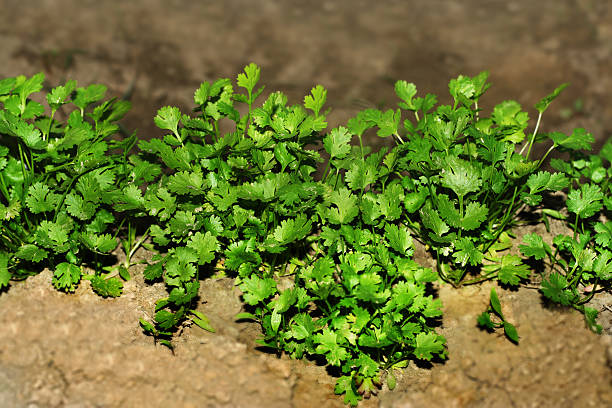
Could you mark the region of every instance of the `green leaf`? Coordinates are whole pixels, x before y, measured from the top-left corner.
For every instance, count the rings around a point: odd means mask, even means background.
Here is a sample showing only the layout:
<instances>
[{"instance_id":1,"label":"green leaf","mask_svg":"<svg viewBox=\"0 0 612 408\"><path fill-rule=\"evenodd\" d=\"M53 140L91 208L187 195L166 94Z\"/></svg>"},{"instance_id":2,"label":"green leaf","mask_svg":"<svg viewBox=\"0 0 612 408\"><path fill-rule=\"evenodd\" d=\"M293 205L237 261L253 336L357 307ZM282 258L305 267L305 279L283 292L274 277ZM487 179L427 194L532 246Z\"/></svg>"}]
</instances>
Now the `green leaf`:
<instances>
[{"instance_id":1,"label":"green leaf","mask_svg":"<svg viewBox=\"0 0 612 408\"><path fill-rule=\"evenodd\" d=\"M482 181L479 177L478 171L468 162L458 158L452 158L452 157L447 160L448 168L444 169L442 173L441 180L442 185L454 191L458 197L464 197L467 193L478 191L482 185Z\"/></svg>"},{"instance_id":2,"label":"green leaf","mask_svg":"<svg viewBox=\"0 0 612 408\"><path fill-rule=\"evenodd\" d=\"M306 218L305 214L301 213L296 218L284 220L279 225L272 234L273 240L280 245L284 245L292 242L301 240L312 231L312 222Z\"/></svg>"},{"instance_id":3,"label":"green leaf","mask_svg":"<svg viewBox=\"0 0 612 408\"><path fill-rule=\"evenodd\" d=\"M434 354L443 355L444 353L444 349L445 341L444 337L432 332L426 333L422 332L417 334L416 339L416 346L414 352L415 357L422 360L431 360L434 356Z\"/></svg>"},{"instance_id":4,"label":"green leaf","mask_svg":"<svg viewBox=\"0 0 612 408\"><path fill-rule=\"evenodd\" d=\"M13 92L18 94L22 102L22 106L26 107L25 106L25 102L28 97L32 94L41 91L43 87L43 83L46 76L42 72L36 74L31 77L26 79L22 82L15 88Z\"/></svg>"},{"instance_id":5,"label":"green leaf","mask_svg":"<svg viewBox=\"0 0 612 408\"><path fill-rule=\"evenodd\" d=\"M396 183L387 186L382 195L378 195L378 208L383 216L388 222L398 220L402 215L402 202L404 198L404 190L402 186Z\"/></svg>"},{"instance_id":6,"label":"green leaf","mask_svg":"<svg viewBox=\"0 0 612 408\"><path fill-rule=\"evenodd\" d=\"M378 172L375 166L364 161L357 161L352 164L350 169L346 173L345 179L352 190L361 191L365 190L367 186L376 182L378 176Z\"/></svg>"},{"instance_id":7,"label":"green leaf","mask_svg":"<svg viewBox=\"0 0 612 408\"><path fill-rule=\"evenodd\" d=\"M65 262L61 262L63 263L58 264L54 272L52 281L54 286L58 289L73 292L76 288L76 286L80 281L82 275L81 270L78 266Z\"/></svg>"},{"instance_id":8,"label":"green leaf","mask_svg":"<svg viewBox=\"0 0 612 408\"><path fill-rule=\"evenodd\" d=\"M487 217L488 213L487 207L477 202L470 202L466 207L464 216L461 222L461 227L465 230L474 230L478 228Z\"/></svg>"},{"instance_id":9,"label":"green leaf","mask_svg":"<svg viewBox=\"0 0 612 408\"><path fill-rule=\"evenodd\" d=\"M240 73L237 77L237 84L241 87L246 88L250 96L258 82L260 78L260 68L256 64L252 63L244 68L244 73Z\"/></svg>"},{"instance_id":10,"label":"green leaf","mask_svg":"<svg viewBox=\"0 0 612 408\"><path fill-rule=\"evenodd\" d=\"M336 158L341 159L345 157L349 154L351 150L350 143L352 136L347 129L341 126L337 128L332 129L330 133L326 135L323 139L323 143L325 150L331 155L330 159Z\"/></svg>"},{"instance_id":11,"label":"green leaf","mask_svg":"<svg viewBox=\"0 0 612 408\"><path fill-rule=\"evenodd\" d=\"M168 178L168 189L172 192L182 195L190 195L195 196L204 194L204 181L202 173L200 171L192 172L184 171L182 172L177 172Z\"/></svg>"},{"instance_id":12,"label":"green leaf","mask_svg":"<svg viewBox=\"0 0 612 408\"><path fill-rule=\"evenodd\" d=\"M339 377L336 383L334 390L336 394L340 395L344 394L344 403L356 407L362 398L357 392L357 390L354 384L353 378L351 375Z\"/></svg>"},{"instance_id":13,"label":"green leaf","mask_svg":"<svg viewBox=\"0 0 612 408\"><path fill-rule=\"evenodd\" d=\"M389 242L389 245L396 251L400 254L404 255L408 255L408 249L411 248L413 243L412 238L408 229L404 227L399 227L393 224L385 224L385 236Z\"/></svg>"},{"instance_id":14,"label":"green leaf","mask_svg":"<svg viewBox=\"0 0 612 408\"><path fill-rule=\"evenodd\" d=\"M430 203L426 203L424 207L421 209L420 214L423 225L435 233L439 237L440 237L450 231L449 227L440 217L438 213L433 210Z\"/></svg>"},{"instance_id":15,"label":"green leaf","mask_svg":"<svg viewBox=\"0 0 612 408\"><path fill-rule=\"evenodd\" d=\"M389 371L387 377L387 385L390 391L394 390L396 388L397 382L396 378L393 372L391 371Z\"/></svg>"},{"instance_id":16,"label":"green leaf","mask_svg":"<svg viewBox=\"0 0 612 408\"><path fill-rule=\"evenodd\" d=\"M179 108L175 107L168 106L164 106L158 110L157 114L154 119L155 125L161 129L169 130L172 131L174 135L178 138L179 137L178 130L178 124L181 118L181 114Z\"/></svg>"},{"instance_id":17,"label":"green leaf","mask_svg":"<svg viewBox=\"0 0 612 408\"><path fill-rule=\"evenodd\" d=\"M296 315L293 319L293 323L291 326L291 336L297 340L303 340L311 337L315 329L315 326L312 318L309 314L305 313L301 313Z\"/></svg>"},{"instance_id":18,"label":"green leaf","mask_svg":"<svg viewBox=\"0 0 612 408\"><path fill-rule=\"evenodd\" d=\"M165 267L166 271L166 283L171 286L180 286L182 283L190 281L196 276L197 268L191 261L197 257L193 253L193 258L189 259L186 259L179 254L179 255L171 257L166 263ZM183 256L188 252L186 247L181 247L185 250ZM180 247L176 249L181 249ZM194 250L188 249L190 251Z\"/></svg>"},{"instance_id":19,"label":"green leaf","mask_svg":"<svg viewBox=\"0 0 612 408\"><path fill-rule=\"evenodd\" d=\"M78 88L76 92L76 96L73 100L73 104L83 110L89 105L93 103L97 102L104 98L104 96L107 90L106 86L99 84L93 84L85 88Z\"/></svg>"},{"instance_id":20,"label":"green leaf","mask_svg":"<svg viewBox=\"0 0 612 408\"><path fill-rule=\"evenodd\" d=\"M46 148L47 142L42 139L40 131L31 124L20 120L18 120L11 129L15 134L17 136L22 139L26 146L31 149L36 150L42 150Z\"/></svg>"},{"instance_id":21,"label":"green leaf","mask_svg":"<svg viewBox=\"0 0 612 408\"><path fill-rule=\"evenodd\" d=\"M527 126L529 118L527 113L522 111L521 105L515 101L505 101L495 106L492 116L493 121L504 129L505 139L506 140L516 144L522 142L525 137L524 130Z\"/></svg>"},{"instance_id":22,"label":"green leaf","mask_svg":"<svg viewBox=\"0 0 612 408\"><path fill-rule=\"evenodd\" d=\"M207 332L215 333L216 331L209 321L208 317L198 311L192 310L190 312L193 316L191 320L198 326L204 330L209 331Z\"/></svg>"},{"instance_id":23,"label":"green leaf","mask_svg":"<svg viewBox=\"0 0 612 408\"><path fill-rule=\"evenodd\" d=\"M304 101L304 107L313 111L317 118L321 109L326 102L327 90L320 85L318 85L311 89L311 95L305 96Z\"/></svg>"},{"instance_id":24,"label":"green leaf","mask_svg":"<svg viewBox=\"0 0 612 408\"><path fill-rule=\"evenodd\" d=\"M240 289L243 293L243 300L249 305L257 305L258 303L262 302L277 293L277 288L276 283L273 279L267 278L263 279L253 274L252 276L241 279L239 286Z\"/></svg>"},{"instance_id":25,"label":"green leaf","mask_svg":"<svg viewBox=\"0 0 612 408\"><path fill-rule=\"evenodd\" d=\"M168 298L168 301L178 306L188 305L193 300L198 296L199 282L198 280L190 282L186 282L183 287L176 287L172 289Z\"/></svg>"},{"instance_id":26,"label":"green leaf","mask_svg":"<svg viewBox=\"0 0 612 408\"><path fill-rule=\"evenodd\" d=\"M612 246L612 221L608 221L604 223L598 222L593 226L596 233L595 238L596 243L601 246L611 248Z\"/></svg>"},{"instance_id":27,"label":"green leaf","mask_svg":"<svg viewBox=\"0 0 612 408\"><path fill-rule=\"evenodd\" d=\"M569 186L569 179L562 173L556 173L552 174L546 171L540 171L539 173L534 173L529 177L527 181L527 185L530 189L530 194L538 193L544 190L559 191Z\"/></svg>"},{"instance_id":28,"label":"green leaf","mask_svg":"<svg viewBox=\"0 0 612 408\"><path fill-rule=\"evenodd\" d=\"M413 100L414 96L418 93L415 84L402 80L395 82L395 92L398 97L404 101L404 104L398 105L404 109L411 110L416 110Z\"/></svg>"},{"instance_id":29,"label":"green leaf","mask_svg":"<svg viewBox=\"0 0 612 408\"><path fill-rule=\"evenodd\" d=\"M455 252L452 254L456 262L463 266L464 266L468 263L473 266L477 266L481 264L484 254L475 247L473 242L469 239L464 237L459 239L455 243Z\"/></svg>"},{"instance_id":30,"label":"green leaf","mask_svg":"<svg viewBox=\"0 0 612 408\"><path fill-rule=\"evenodd\" d=\"M198 105L203 105L207 102L210 95L210 85L208 82L204 81L205 82L202 82L198 90L195 91L194 96L194 102Z\"/></svg>"},{"instance_id":31,"label":"green leaf","mask_svg":"<svg viewBox=\"0 0 612 408\"><path fill-rule=\"evenodd\" d=\"M241 268L248 267L248 264L257 265L261 264L261 258L257 252L255 252L255 246L253 240L241 241L231 243L227 248L224 254L225 256L225 265L229 270L240 271Z\"/></svg>"},{"instance_id":32,"label":"green leaf","mask_svg":"<svg viewBox=\"0 0 612 408\"><path fill-rule=\"evenodd\" d=\"M557 98L560 94L570 83L564 83L559 86L550 94L543 98L535 104L535 107L541 115L547 109L552 101Z\"/></svg>"},{"instance_id":33,"label":"green leaf","mask_svg":"<svg viewBox=\"0 0 612 408\"><path fill-rule=\"evenodd\" d=\"M609 251L602 251L599 255L595 260L593 264L593 270L601 281L607 281L612 279L612 253Z\"/></svg>"},{"instance_id":34,"label":"green leaf","mask_svg":"<svg viewBox=\"0 0 612 408\"><path fill-rule=\"evenodd\" d=\"M508 254L503 256L500 269L498 273L498 279L502 282L506 284L515 286L519 284L520 280L528 278L530 273L530 268L526 265L522 263L520 257L513 255Z\"/></svg>"},{"instance_id":35,"label":"green leaf","mask_svg":"<svg viewBox=\"0 0 612 408\"><path fill-rule=\"evenodd\" d=\"M37 263L48 257L48 252L45 250L33 244L24 244L20 246L15 254L16 257L29 261Z\"/></svg>"},{"instance_id":36,"label":"green leaf","mask_svg":"<svg viewBox=\"0 0 612 408\"><path fill-rule=\"evenodd\" d=\"M46 96L48 104L53 110L57 110L61 106L68 102L68 98L72 93L75 89L77 84L75 80L70 80L63 86L59 86L55 88Z\"/></svg>"},{"instance_id":37,"label":"green leaf","mask_svg":"<svg viewBox=\"0 0 612 408\"><path fill-rule=\"evenodd\" d=\"M173 313L167 310L159 310L155 315L155 320L158 326L163 330L170 330L177 326L180 321L181 321L182 315L178 313Z\"/></svg>"},{"instance_id":38,"label":"green leaf","mask_svg":"<svg viewBox=\"0 0 612 408\"><path fill-rule=\"evenodd\" d=\"M219 249L219 244L217 238L208 231L204 235L202 232L198 231L191 237L187 244L187 246L193 249L197 253L198 259L198 264L201 265L207 264L215 259L216 253Z\"/></svg>"},{"instance_id":39,"label":"green leaf","mask_svg":"<svg viewBox=\"0 0 612 408\"><path fill-rule=\"evenodd\" d=\"M377 132L377 136L382 137L387 137L393 135L397 135L400 122L401 118L401 112L398 108L396 111L389 109L381 115L376 124L380 128Z\"/></svg>"},{"instance_id":40,"label":"green leaf","mask_svg":"<svg viewBox=\"0 0 612 408\"><path fill-rule=\"evenodd\" d=\"M81 220L88 220L93 217L95 213L97 208L97 204L84 200L79 194L71 193L66 196L65 201L66 209L69 214Z\"/></svg>"},{"instance_id":41,"label":"green leaf","mask_svg":"<svg viewBox=\"0 0 612 408\"><path fill-rule=\"evenodd\" d=\"M494 323L492 322L490 314L486 311L479 315L477 319L477 323L479 326L488 330L492 330L496 327Z\"/></svg>"},{"instance_id":42,"label":"green leaf","mask_svg":"<svg viewBox=\"0 0 612 408\"><path fill-rule=\"evenodd\" d=\"M317 354L324 354L329 364L333 366L340 366L343 361L350 357L345 348L338 344L339 339L337 333L333 331L329 328L325 328L322 333L319 333L313 336L314 343L318 344L315 350Z\"/></svg>"},{"instance_id":43,"label":"green leaf","mask_svg":"<svg viewBox=\"0 0 612 408\"><path fill-rule=\"evenodd\" d=\"M536 233L530 233L523 236L523 241L527 245L519 245L519 249L523 255L529 257L533 257L538 260L544 259L547 255L552 253L549 245L544 242L542 237Z\"/></svg>"},{"instance_id":44,"label":"green leaf","mask_svg":"<svg viewBox=\"0 0 612 408\"><path fill-rule=\"evenodd\" d=\"M499 298L496 292L495 287L492 287L490 293L490 303L493 310L497 315L503 319L504 319Z\"/></svg>"},{"instance_id":45,"label":"green leaf","mask_svg":"<svg viewBox=\"0 0 612 408\"><path fill-rule=\"evenodd\" d=\"M29 187L27 196L25 201L30 211L34 214L53 211L60 198L58 194L52 193L48 186L40 182L36 182Z\"/></svg>"},{"instance_id":46,"label":"green leaf","mask_svg":"<svg viewBox=\"0 0 612 408\"><path fill-rule=\"evenodd\" d=\"M6 95L10 93L13 89L15 85L16 81L16 78L6 78L1 80L0 81L0 95Z\"/></svg>"},{"instance_id":47,"label":"green leaf","mask_svg":"<svg viewBox=\"0 0 612 408\"><path fill-rule=\"evenodd\" d=\"M329 199L330 204L334 205L337 208L328 208L328 222L335 224L345 224L349 223L358 215L359 211L357 204L357 199L347 188L341 188L332 192Z\"/></svg>"},{"instance_id":48,"label":"green leaf","mask_svg":"<svg viewBox=\"0 0 612 408\"><path fill-rule=\"evenodd\" d=\"M569 193L566 203L568 210L573 213L582 218L587 218L592 216L603 208L603 205L601 201L604 197L600 187L592 184L582 184L580 190L574 190Z\"/></svg>"},{"instance_id":49,"label":"green leaf","mask_svg":"<svg viewBox=\"0 0 612 408\"><path fill-rule=\"evenodd\" d=\"M161 262L157 262L153 264L148 264L143 273L144 279L149 282L154 281L155 281L161 278L163 274L163 263Z\"/></svg>"},{"instance_id":50,"label":"green leaf","mask_svg":"<svg viewBox=\"0 0 612 408\"><path fill-rule=\"evenodd\" d=\"M595 140L592 134L587 132L584 128L577 128L573 130L572 134L568 136L560 132L551 132L549 135L555 144L555 145L563 147L567 149L574 150L584 150L591 151L591 145Z\"/></svg>"},{"instance_id":51,"label":"green leaf","mask_svg":"<svg viewBox=\"0 0 612 408\"><path fill-rule=\"evenodd\" d=\"M543 280L541 286L541 290L544 295L545 296L555 302L567 306L569 306L576 302L578 297L569 287L568 289L569 284L566 278L562 275L558 273L552 273L548 278Z\"/></svg>"},{"instance_id":52,"label":"green leaf","mask_svg":"<svg viewBox=\"0 0 612 408\"><path fill-rule=\"evenodd\" d=\"M256 322L259 321L259 318L253 314L252 313L244 312L240 312L242 313L238 313L234 318L235 321L246 320L251 320Z\"/></svg>"},{"instance_id":53,"label":"green leaf","mask_svg":"<svg viewBox=\"0 0 612 408\"><path fill-rule=\"evenodd\" d=\"M172 215L176 209L176 199L169 191L164 188L159 188L156 190L151 190L147 189L145 196L145 206L149 211L149 215L156 216L162 221L168 220Z\"/></svg>"},{"instance_id":54,"label":"green leaf","mask_svg":"<svg viewBox=\"0 0 612 408\"><path fill-rule=\"evenodd\" d=\"M601 325L597 323L598 311L593 308L585 306L584 310L585 320L588 328L597 334L601 334L603 329Z\"/></svg>"},{"instance_id":55,"label":"green leaf","mask_svg":"<svg viewBox=\"0 0 612 408\"><path fill-rule=\"evenodd\" d=\"M93 291L99 295L103 297L119 297L122 293L123 288L123 284L119 278L115 277L105 279L101 277L96 275L91 279L91 283Z\"/></svg>"},{"instance_id":56,"label":"green leaf","mask_svg":"<svg viewBox=\"0 0 612 408\"><path fill-rule=\"evenodd\" d=\"M131 210L144 208L144 199L141 191L135 184L130 184L123 189L120 196L116 199L115 204L115 210L122 212Z\"/></svg>"},{"instance_id":57,"label":"green leaf","mask_svg":"<svg viewBox=\"0 0 612 408\"><path fill-rule=\"evenodd\" d=\"M371 302L376 304L384 302L389 296L388 291L383 291L381 288L382 278L378 274L371 272L362 273L358 278L358 284L355 289L355 297L360 300L367 302Z\"/></svg>"},{"instance_id":58,"label":"green leaf","mask_svg":"<svg viewBox=\"0 0 612 408\"><path fill-rule=\"evenodd\" d=\"M513 342L517 344L519 343L519 338L518 333L515 327L515 326L508 322L504 321L503 323L504 331L507 337Z\"/></svg>"},{"instance_id":59,"label":"green leaf","mask_svg":"<svg viewBox=\"0 0 612 408\"><path fill-rule=\"evenodd\" d=\"M43 219L37 228L35 238L36 236L36 243L47 248L55 250L57 252L61 252L65 251L65 245L67 244L70 227L69 225L64 225L44 220Z\"/></svg>"}]
</instances>

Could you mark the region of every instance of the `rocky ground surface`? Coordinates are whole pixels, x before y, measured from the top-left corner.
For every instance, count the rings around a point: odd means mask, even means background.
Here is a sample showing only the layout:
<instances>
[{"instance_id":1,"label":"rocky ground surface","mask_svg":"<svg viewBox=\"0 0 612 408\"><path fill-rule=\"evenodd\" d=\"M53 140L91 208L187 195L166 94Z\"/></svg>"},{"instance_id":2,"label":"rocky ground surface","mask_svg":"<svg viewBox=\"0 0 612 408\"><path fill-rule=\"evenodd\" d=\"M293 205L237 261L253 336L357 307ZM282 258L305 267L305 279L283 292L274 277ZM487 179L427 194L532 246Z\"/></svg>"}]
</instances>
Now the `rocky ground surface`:
<instances>
[{"instance_id":1,"label":"rocky ground surface","mask_svg":"<svg viewBox=\"0 0 612 408\"><path fill-rule=\"evenodd\" d=\"M110 94L129 97L135 106L123 125L145 137L158 136L151 119L160 106L171 104L189 109L193 92L201 81L234 76L251 60L260 65L267 90L282 90L296 103L317 82L329 88L330 126L339 125L364 106L394 106L393 81L402 78L415 83L421 91L445 95L450 77L490 70L493 86L483 101L484 110L505 99L516 99L528 108L562 82L573 83L545 116L542 129L567 131L583 126L595 135L598 147L612 134L612 4L604 0L481 1L477 0L391 1L374 2L362 0L315 1L229 0L224 2L87 0L0 0L0 77L44 71L50 87L72 77L83 85L97 81L108 85ZM163 286L144 284L140 267L135 267L121 299L107 300L94 296L85 281L74 295L54 292L48 271L17 284L0 295L0 401L1 407L332 407L344 405L333 393L334 378L314 362L297 362L256 350L257 325L235 322L233 316L241 310L239 293L228 278L202 282L200 309L210 317L216 334L187 326L177 340L175 354L142 335L137 318L151 315L154 301L165 294ZM448 339L449 361L426 366L413 364L397 374L399 386L361 404L365 407L602 407L612 401L612 373L609 352L612 321L609 298L597 298L608 337L588 332L579 314L544 304L537 291L526 287L517 291L498 289L508 319L516 324L522 340L517 347L502 336L479 331L474 319L487 307L490 285L455 290L443 285L438 291L445 308L440 330ZM374 138L368 144L381 145L384 141ZM431 262L422 253L420 261Z\"/></svg>"}]
</instances>

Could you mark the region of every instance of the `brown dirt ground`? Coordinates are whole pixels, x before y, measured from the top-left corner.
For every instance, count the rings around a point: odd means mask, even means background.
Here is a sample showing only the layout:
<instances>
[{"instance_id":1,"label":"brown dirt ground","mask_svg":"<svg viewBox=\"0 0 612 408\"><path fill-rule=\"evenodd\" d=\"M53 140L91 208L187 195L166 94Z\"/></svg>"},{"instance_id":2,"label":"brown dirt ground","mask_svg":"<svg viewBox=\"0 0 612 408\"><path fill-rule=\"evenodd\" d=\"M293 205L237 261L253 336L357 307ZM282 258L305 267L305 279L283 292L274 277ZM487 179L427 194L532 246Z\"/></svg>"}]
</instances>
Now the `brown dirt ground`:
<instances>
[{"instance_id":1,"label":"brown dirt ground","mask_svg":"<svg viewBox=\"0 0 612 408\"><path fill-rule=\"evenodd\" d=\"M282 90L296 103L317 82L329 88L330 126L339 125L363 106L395 104L391 86L396 78L415 82L422 92L446 93L447 80L461 73L472 75L490 69L493 86L483 102L485 110L504 99L516 99L528 108L562 82L573 83L544 117L543 129L568 131L577 125L592 131L600 144L612 135L612 4L605 0L481 1L477 0L395 1L273 1L269 0L187 1L0 0L0 77L45 71L50 86L72 77L81 83L104 82L115 96L130 93L134 108L124 124L144 137L158 136L151 119L159 107L170 103L189 108L193 91L201 81L234 76L251 60L262 66L262 81L271 90ZM84 282L74 295L66 295L52 290L48 271L15 285L0 297L0 407L322 407L343 406L333 392L334 379L314 363L290 361L254 349L257 326L232 321L241 306L238 292L229 279L203 281L201 310L211 318L216 334L189 327L178 337L175 355L141 334L137 318L151 314L154 301L165 293L161 285L145 285L139 267L133 267L134 279L125 284L125 294L115 301L97 298ZM398 371L398 387L362 404L367 407L603 407L612 402L612 374L609 355L612 319L607 298L598 300L607 337L588 333L579 314L544 305L536 290L498 290L509 320L516 323L522 342L517 348L502 337L476 329L475 317L486 308L490 285L454 290L444 285L439 291L445 310L441 331L447 338L450 358L447 363ZM575 101L582 101L582 110L574 107Z\"/></svg>"}]
</instances>

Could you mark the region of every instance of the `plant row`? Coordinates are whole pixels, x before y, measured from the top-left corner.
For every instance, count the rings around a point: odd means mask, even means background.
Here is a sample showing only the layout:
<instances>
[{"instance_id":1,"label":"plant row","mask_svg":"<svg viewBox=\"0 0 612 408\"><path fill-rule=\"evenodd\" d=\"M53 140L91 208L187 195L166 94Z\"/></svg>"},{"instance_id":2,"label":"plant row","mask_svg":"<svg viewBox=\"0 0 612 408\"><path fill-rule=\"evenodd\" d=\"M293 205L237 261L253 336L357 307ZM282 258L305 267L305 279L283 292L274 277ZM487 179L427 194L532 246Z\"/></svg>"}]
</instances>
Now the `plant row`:
<instances>
[{"instance_id":1,"label":"plant row","mask_svg":"<svg viewBox=\"0 0 612 408\"><path fill-rule=\"evenodd\" d=\"M395 110L366 109L341 126L327 131L324 88L316 85L300 105L290 105L282 92L271 92L261 104L260 69L252 63L239 74L235 85L228 78L202 84L194 93L195 107L187 113L166 105L153 120L164 136L143 140L125 133L118 122L130 109L129 101L105 98L106 88L100 84L81 88L72 80L45 93L42 104L31 97L43 89L44 75L1 79L0 83L0 288L50 267L56 289L71 292L86 278L99 296L120 296L136 250L143 246L155 252L143 272L147 282L164 281L169 295L157 301L154 321L140 320L144 331L169 347L177 328L189 321L213 332L206 317L197 311L200 281L208 276L231 275L243 293L245 311L236 318L259 322L263 334L258 343L293 357L323 360L339 374L335 391L351 404L378 392L385 375L390 389L394 387L393 369L404 367L412 359L446 359L445 339L434 330L443 311L431 284L440 280L458 286L496 279L501 285L516 286L539 275L543 297L582 311L590 328L598 332L597 311L585 305L598 292L609 289L612 269L612 223L605 218L612 205L610 190L612 145L607 143L599 155L590 154L593 137L582 128L569 134L539 132L542 115L565 84L536 104L537 122L531 131L528 115L516 101L501 102L488 117L477 105L488 86L487 73L450 80L451 105L439 104L435 95L418 96L415 85L399 80L394 87L400 102ZM549 222L550 218L565 222L571 231L548 242L538 234L527 234L516 251L512 251L512 228L523 222ZM494 290L490 307L477 321L491 331L502 326L511 340L518 342L517 329L504 319ZM415 240L436 258L436 271L412 260ZM394 147L372 152L362 139L374 136L394 139ZM570 158L550 160L555 173L541 169L554 149ZM126 259L118 265L114 254L120 245ZM543 151L542 157L532 158L534 151Z\"/></svg>"}]
</instances>

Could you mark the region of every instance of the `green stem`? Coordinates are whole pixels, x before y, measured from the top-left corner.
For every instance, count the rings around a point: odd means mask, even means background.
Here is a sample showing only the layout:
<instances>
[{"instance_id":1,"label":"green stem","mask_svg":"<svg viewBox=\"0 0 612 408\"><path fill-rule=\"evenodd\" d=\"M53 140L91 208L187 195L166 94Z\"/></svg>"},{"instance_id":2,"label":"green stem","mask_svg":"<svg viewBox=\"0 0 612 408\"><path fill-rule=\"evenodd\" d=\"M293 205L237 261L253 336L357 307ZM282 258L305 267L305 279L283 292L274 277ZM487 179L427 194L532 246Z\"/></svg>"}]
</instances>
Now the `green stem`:
<instances>
[{"instance_id":1,"label":"green stem","mask_svg":"<svg viewBox=\"0 0 612 408\"><path fill-rule=\"evenodd\" d=\"M393 135L397 138L400 143L400 144L404 144L404 141L399 134L400 133L395 132Z\"/></svg>"},{"instance_id":2,"label":"green stem","mask_svg":"<svg viewBox=\"0 0 612 408\"><path fill-rule=\"evenodd\" d=\"M538 130L540 125L542 114L543 113L539 113L535 128L531 136L530 141L528 145L529 147L527 153L525 157L528 159L530 155L531 150ZM527 145L524 145L519 154L522 154L524 150Z\"/></svg>"},{"instance_id":3,"label":"green stem","mask_svg":"<svg viewBox=\"0 0 612 408\"><path fill-rule=\"evenodd\" d=\"M506 228L508 221L512 218L511 216L515 210L514 207L514 203L517 195L518 189L517 185L514 190L513 196L511 202L507 212L502 220L501 224L498 226L497 231L494 238L487 245L484 249L482 253L486 253L494 243L495 243Z\"/></svg>"},{"instance_id":4,"label":"green stem","mask_svg":"<svg viewBox=\"0 0 612 408\"><path fill-rule=\"evenodd\" d=\"M577 237L578 233L578 229L579 217L580 219L579 215L576 215L576 217L573 228L574 232L573 239L575 240Z\"/></svg>"},{"instance_id":5,"label":"green stem","mask_svg":"<svg viewBox=\"0 0 612 408\"><path fill-rule=\"evenodd\" d=\"M477 278L460 283L463 285L469 285L478 283L486 281L494 278L494 275L498 273L498 271L494 271Z\"/></svg>"},{"instance_id":6,"label":"green stem","mask_svg":"<svg viewBox=\"0 0 612 408\"><path fill-rule=\"evenodd\" d=\"M51 115L49 119L49 123L48 125L45 133L43 133L43 141L44 141L50 136L50 132L52 125L53 119L56 112L55 108L51 110Z\"/></svg>"},{"instance_id":7,"label":"green stem","mask_svg":"<svg viewBox=\"0 0 612 408\"><path fill-rule=\"evenodd\" d=\"M458 195L459 203L460 216L463 221L464 215L464 202L463 198L465 198L461 195ZM462 236L462 228L459 228L458 231L458 238L461 238Z\"/></svg>"},{"instance_id":8,"label":"green stem","mask_svg":"<svg viewBox=\"0 0 612 408\"><path fill-rule=\"evenodd\" d=\"M599 278L596 278L595 282L593 285L593 289L589 295L583 299L577 302L577 305L583 305L589 302L594 296L596 292L595 290L599 281Z\"/></svg>"},{"instance_id":9,"label":"green stem","mask_svg":"<svg viewBox=\"0 0 612 408\"><path fill-rule=\"evenodd\" d=\"M4 196L8 205L9 201L10 203L10 197L6 183L4 179L3 174L0 173L0 190Z\"/></svg>"}]
</instances>

